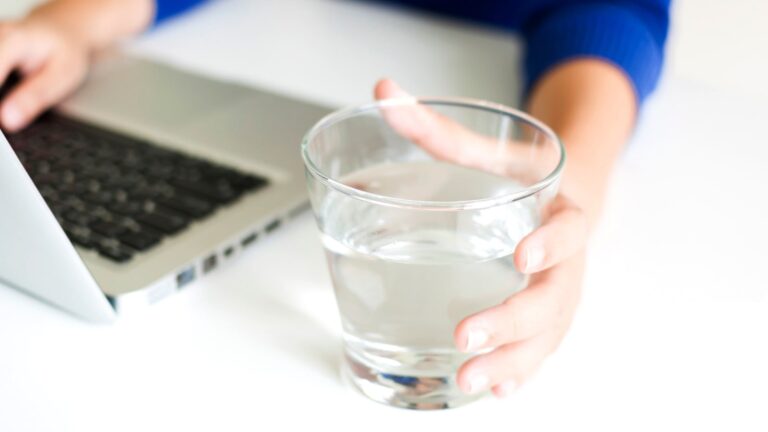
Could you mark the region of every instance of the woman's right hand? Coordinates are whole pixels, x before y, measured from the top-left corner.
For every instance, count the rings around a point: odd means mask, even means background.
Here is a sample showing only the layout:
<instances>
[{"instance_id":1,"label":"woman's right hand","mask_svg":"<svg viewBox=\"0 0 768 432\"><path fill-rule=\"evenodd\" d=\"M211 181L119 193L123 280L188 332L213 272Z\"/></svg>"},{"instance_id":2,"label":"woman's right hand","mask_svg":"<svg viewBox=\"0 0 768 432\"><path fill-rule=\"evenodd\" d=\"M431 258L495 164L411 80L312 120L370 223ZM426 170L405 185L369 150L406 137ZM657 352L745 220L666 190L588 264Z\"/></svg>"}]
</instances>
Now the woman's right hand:
<instances>
[{"instance_id":1,"label":"woman's right hand","mask_svg":"<svg viewBox=\"0 0 768 432\"><path fill-rule=\"evenodd\" d=\"M5 131L10 132L18 131L30 123L37 116L72 92L85 78L89 64L90 48L88 43L47 17L31 15L21 20L10 22L0 22L0 85L4 82L14 70L22 75L22 81L0 102L0 124Z\"/></svg>"}]
</instances>

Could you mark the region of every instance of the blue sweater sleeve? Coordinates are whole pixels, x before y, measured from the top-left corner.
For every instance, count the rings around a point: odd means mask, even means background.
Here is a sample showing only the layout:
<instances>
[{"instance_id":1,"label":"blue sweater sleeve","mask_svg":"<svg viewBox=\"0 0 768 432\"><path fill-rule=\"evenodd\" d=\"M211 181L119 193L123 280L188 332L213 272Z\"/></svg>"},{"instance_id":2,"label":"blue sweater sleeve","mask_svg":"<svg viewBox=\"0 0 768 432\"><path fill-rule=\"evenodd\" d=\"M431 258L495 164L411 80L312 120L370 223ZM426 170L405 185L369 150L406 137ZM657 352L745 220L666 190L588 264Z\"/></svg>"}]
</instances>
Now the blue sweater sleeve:
<instances>
[{"instance_id":1,"label":"blue sweater sleeve","mask_svg":"<svg viewBox=\"0 0 768 432\"><path fill-rule=\"evenodd\" d=\"M471 3L460 0L378 0L431 9L523 32L527 43L525 63L526 89L530 89L540 78L557 65L574 58L590 57L602 59L615 65L624 72L632 83L639 102L643 101L654 88L660 75L669 23L669 0L479 0ZM207 0L156 0L157 10L155 22L159 22Z\"/></svg>"},{"instance_id":2,"label":"blue sweater sleeve","mask_svg":"<svg viewBox=\"0 0 768 432\"><path fill-rule=\"evenodd\" d=\"M185 11L197 5L202 3L207 0L156 0L155 24L160 23L160 22Z\"/></svg>"},{"instance_id":3,"label":"blue sweater sleeve","mask_svg":"<svg viewBox=\"0 0 768 432\"><path fill-rule=\"evenodd\" d=\"M560 63L576 57L593 57L608 61L624 71L633 84L639 103L654 89L659 78L664 54L663 50L668 31L670 0L606 0L600 1L566 2L552 2L550 8L531 15L529 20L521 27L527 41L525 65L528 90L547 72Z\"/></svg>"}]
</instances>

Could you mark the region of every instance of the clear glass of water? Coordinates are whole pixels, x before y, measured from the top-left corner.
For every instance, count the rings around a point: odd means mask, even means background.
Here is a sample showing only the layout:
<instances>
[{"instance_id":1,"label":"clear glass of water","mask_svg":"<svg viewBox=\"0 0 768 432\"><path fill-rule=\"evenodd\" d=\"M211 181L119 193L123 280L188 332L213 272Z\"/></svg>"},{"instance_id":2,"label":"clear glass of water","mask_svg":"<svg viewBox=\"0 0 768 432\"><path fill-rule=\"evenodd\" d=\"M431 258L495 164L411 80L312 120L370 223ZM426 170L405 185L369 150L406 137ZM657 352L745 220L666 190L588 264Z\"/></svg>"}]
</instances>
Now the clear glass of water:
<instances>
[{"instance_id":1,"label":"clear glass of water","mask_svg":"<svg viewBox=\"0 0 768 432\"><path fill-rule=\"evenodd\" d=\"M457 351L453 337L455 327L463 318L499 303L527 286L527 279L514 267L513 254L519 241L539 225L542 208L555 196L564 162L564 148L555 134L545 125L523 113L500 105L467 99L425 99L408 98L386 100L340 111L325 117L306 134L302 147L311 202L327 257L343 328L345 355L343 373L353 385L369 398L389 405L417 409L439 409L462 405L479 397L462 393L454 377L459 366L474 354Z\"/></svg>"}]
</instances>

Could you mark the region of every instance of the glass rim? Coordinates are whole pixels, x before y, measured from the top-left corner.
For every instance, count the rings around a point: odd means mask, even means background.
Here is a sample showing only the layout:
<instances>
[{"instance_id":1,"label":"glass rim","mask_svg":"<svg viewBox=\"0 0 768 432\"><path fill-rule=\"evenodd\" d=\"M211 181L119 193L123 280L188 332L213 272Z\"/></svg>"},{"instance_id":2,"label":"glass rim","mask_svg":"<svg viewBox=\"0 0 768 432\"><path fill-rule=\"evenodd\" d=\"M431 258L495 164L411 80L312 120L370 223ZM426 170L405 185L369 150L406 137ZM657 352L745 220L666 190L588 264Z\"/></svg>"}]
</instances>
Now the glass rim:
<instances>
[{"instance_id":1,"label":"glass rim","mask_svg":"<svg viewBox=\"0 0 768 432\"><path fill-rule=\"evenodd\" d=\"M454 97L402 97L380 100L340 109L324 116L304 135L301 145L301 152L305 167L314 178L332 189L349 196L375 204L402 208L424 210L473 210L493 207L514 202L531 196L553 184L559 179L565 165L566 155L564 146L558 135L548 126L534 117L522 111L500 104L472 98ZM381 108L408 105L443 105L485 110L509 116L517 120L523 120L543 132L554 142L560 152L558 164L542 179L520 190L493 197L465 200L439 201L409 199L392 197L361 190L345 184L327 175L317 167L309 154L309 144L319 132L333 125L362 113Z\"/></svg>"}]
</instances>

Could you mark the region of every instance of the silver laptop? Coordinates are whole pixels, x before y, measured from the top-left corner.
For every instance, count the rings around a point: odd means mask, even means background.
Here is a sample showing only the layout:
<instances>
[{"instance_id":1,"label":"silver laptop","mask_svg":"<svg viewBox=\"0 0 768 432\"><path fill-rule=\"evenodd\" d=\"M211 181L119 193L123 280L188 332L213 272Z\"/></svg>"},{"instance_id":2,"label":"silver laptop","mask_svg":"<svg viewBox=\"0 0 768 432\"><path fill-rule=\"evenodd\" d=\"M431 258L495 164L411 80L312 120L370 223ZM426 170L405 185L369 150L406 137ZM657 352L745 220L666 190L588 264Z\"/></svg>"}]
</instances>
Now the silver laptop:
<instances>
[{"instance_id":1,"label":"silver laptop","mask_svg":"<svg viewBox=\"0 0 768 432\"><path fill-rule=\"evenodd\" d=\"M120 55L99 62L84 86L74 96L21 132L0 137L0 283L20 289L88 320L107 322L124 312L156 302L215 270L305 208L305 185L298 145L304 132L327 112L327 108L241 85L217 81L143 59Z\"/></svg>"}]
</instances>

